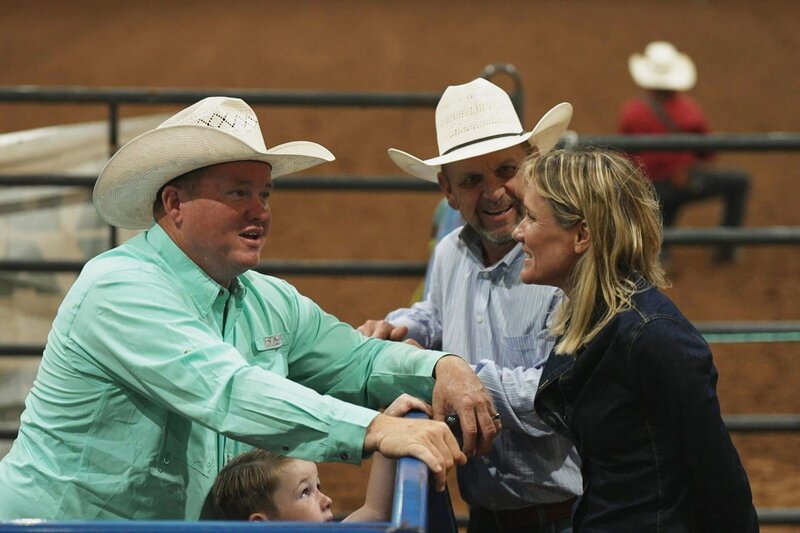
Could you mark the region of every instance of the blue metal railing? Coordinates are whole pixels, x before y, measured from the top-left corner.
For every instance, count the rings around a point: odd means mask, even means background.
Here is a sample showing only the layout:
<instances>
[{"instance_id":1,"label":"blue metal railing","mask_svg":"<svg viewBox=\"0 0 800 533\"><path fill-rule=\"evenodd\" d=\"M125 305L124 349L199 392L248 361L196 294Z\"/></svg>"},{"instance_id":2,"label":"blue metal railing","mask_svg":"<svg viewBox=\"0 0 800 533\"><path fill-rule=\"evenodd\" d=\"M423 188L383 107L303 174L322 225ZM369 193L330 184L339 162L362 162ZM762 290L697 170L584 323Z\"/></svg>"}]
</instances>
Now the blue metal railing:
<instances>
[{"instance_id":1,"label":"blue metal railing","mask_svg":"<svg viewBox=\"0 0 800 533\"><path fill-rule=\"evenodd\" d=\"M389 524L369 523L313 523L297 522L293 523L283 522L276 523L264 522L217 522L213 521L193 522L169 521L85 521L43 522L30 521L14 523L0 523L0 533L180 533L215 533L231 531L235 532L246 531L250 532L268 529L275 533L284 532L328 533L335 530L342 531L379 533L388 531L397 532L414 532L425 531L421 529L394 529Z\"/></svg>"}]
</instances>

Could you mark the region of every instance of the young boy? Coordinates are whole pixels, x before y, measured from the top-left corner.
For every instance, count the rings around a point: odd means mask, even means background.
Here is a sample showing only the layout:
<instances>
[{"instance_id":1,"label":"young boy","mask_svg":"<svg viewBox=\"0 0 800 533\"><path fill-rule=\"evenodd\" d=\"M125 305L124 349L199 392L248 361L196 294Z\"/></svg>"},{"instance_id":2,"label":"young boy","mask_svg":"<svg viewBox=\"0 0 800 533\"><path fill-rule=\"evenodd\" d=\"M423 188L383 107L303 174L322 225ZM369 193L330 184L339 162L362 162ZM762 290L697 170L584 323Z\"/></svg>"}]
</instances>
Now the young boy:
<instances>
[{"instance_id":1,"label":"young boy","mask_svg":"<svg viewBox=\"0 0 800 533\"><path fill-rule=\"evenodd\" d=\"M322 492L316 463L283 456L259 449L255 449L240 455L232 460L219 472L211 492L215 517L224 520L325 522L333 519L332 499ZM395 462L377 453L373 455L373 462L367 487L364 505L345 518L344 521L387 521L391 516L395 473ZM414 409L422 411L432 417L432 408L426 402L403 393L383 413L392 416L402 416Z\"/></svg>"}]
</instances>

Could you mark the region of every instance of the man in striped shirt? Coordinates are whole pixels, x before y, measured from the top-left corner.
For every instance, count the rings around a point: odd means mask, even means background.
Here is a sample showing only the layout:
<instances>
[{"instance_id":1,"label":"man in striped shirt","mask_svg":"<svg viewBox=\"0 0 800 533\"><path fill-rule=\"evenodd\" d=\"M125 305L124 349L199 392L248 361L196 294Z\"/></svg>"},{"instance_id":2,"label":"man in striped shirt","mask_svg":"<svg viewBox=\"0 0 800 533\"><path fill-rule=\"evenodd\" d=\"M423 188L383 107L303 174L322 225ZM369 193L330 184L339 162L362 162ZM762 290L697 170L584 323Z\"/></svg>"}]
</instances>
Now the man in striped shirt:
<instances>
[{"instance_id":1,"label":"man in striped shirt","mask_svg":"<svg viewBox=\"0 0 800 533\"><path fill-rule=\"evenodd\" d=\"M407 173L439 184L451 207L459 211L467 224L444 237L435 249L427 298L410 308L391 311L384 320L369 320L358 329L366 335L395 340L405 340L459 354L471 364L492 397L504 428L487 456L471 458L458 472L460 493L470 506L469 532L504 531L571 531L571 507L582 488L577 453L569 441L555 434L534 412L533 402L543 365L555 341L548 333L548 318L562 294L553 287L520 284L519 275L525 256L511 233L522 217L518 200L508 191L523 160L528 156L549 151L558 141L571 119L572 106L563 102L546 113L533 130L525 132L506 92L482 78L466 84L448 87L436 108L436 127L440 156L425 161L397 149L389 149L390 158Z\"/></svg>"}]
</instances>

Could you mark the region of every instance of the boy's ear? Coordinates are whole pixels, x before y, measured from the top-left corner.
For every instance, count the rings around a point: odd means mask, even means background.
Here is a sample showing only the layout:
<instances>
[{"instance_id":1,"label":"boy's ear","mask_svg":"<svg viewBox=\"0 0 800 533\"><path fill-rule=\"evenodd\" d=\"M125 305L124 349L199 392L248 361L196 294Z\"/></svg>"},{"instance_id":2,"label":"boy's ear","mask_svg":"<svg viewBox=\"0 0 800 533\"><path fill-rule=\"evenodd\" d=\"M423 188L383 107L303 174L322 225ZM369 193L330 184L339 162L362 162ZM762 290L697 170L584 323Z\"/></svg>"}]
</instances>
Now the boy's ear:
<instances>
[{"instance_id":1,"label":"boy's ear","mask_svg":"<svg viewBox=\"0 0 800 533\"><path fill-rule=\"evenodd\" d=\"M581 220L575 238L575 253L581 255L588 249L590 242L591 234L589 226L585 220Z\"/></svg>"},{"instance_id":2,"label":"boy's ear","mask_svg":"<svg viewBox=\"0 0 800 533\"><path fill-rule=\"evenodd\" d=\"M248 516L248 521L269 521L269 518L266 513L260 512L254 512L256 513L251 513L249 517Z\"/></svg>"}]
</instances>

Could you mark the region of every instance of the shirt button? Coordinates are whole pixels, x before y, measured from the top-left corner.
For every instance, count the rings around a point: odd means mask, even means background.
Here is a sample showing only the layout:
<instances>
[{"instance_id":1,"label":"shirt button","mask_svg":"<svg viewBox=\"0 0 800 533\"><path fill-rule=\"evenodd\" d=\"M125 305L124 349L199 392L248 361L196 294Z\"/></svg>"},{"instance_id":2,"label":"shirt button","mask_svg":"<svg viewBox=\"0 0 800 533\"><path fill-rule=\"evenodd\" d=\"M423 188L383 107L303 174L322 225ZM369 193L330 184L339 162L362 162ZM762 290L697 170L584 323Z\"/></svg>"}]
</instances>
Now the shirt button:
<instances>
[{"instance_id":1,"label":"shirt button","mask_svg":"<svg viewBox=\"0 0 800 533\"><path fill-rule=\"evenodd\" d=\"M488 279L490 276L491 275L487 272L481 272L480 277L483 279Z\"/></svg>"},{"instance_id":2,"label":"shirt button","mask_svg":"<svg viewBox=\"0 0 800 533\"><path fill-rule=\"evenodd\" d=\"M169 464L171 459L171 457L169 453L166 453L162 459L162 460L164 464Z\"/></svg>"},{"instance_id":3,"label":"shirt button","mask_svg":"<svg viewBox=\"0 0 800 533\"><path fill-rule=\"evenodd\" d=\"M344 461L348 461L350 458L350 454L345 452L345 453L340 454L340 458Z\"/></svg>"},{"instance_id":4,"label":"shirt button","mask_svg":"<svg viewBox=\"0 0 800 533\"><path fill-rule=\"evenodd\" d=\"M289 447L287 446L283 446L282 449L284 452L288 452L289 451Z\"/></svg>"},{"instance_id":5,"label":"shirt button","mask_svg":"<svg viewBox=\"0 0 800 533\"><path fill-rule=\"evenodd\" d=\"M476 319L478 323L482 323L483 321L483 316L481 315L477 315Z\"/></svg>"}]
</instances>

